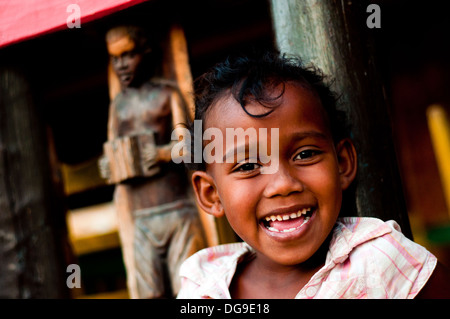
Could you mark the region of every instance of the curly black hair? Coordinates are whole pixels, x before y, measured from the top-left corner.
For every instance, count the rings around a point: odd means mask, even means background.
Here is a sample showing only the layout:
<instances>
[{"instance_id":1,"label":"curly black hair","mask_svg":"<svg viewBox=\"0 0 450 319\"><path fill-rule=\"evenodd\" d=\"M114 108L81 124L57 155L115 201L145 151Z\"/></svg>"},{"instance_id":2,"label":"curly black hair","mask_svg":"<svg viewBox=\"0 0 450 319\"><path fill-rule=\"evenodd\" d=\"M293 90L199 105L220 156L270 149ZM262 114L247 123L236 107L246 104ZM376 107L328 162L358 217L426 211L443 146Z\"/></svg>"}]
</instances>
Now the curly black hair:
<instances>
[{"instance_id":1,"label":"curly black hair","mask_svg":"<svg viewBox=\"0 0 450 319\"><path fill-rule=\"evenodd\" d=\"M317 94L328 116L331 132L335 143L350 135L345 113L337 108L338 97L330 88L330 84L326 82L326 77L321 70L312 65L305 67L300 57L289 57L276 51L272 50L261 52L253 52L242 55L230 56L213 67L194 81L195 115L195 119L204 121L211 105L229 91L250 117L264 117L274 111L278 105L276 100L283 95L284 89L279 96L273 96L271 89L280 85L284 86L286 82L294 81L303 85ZM247 111L246 106L250 101L256 101L267 108L267 112L260 114L252 114ZM194 163L193 158L190 163L186 163L189 170L206 170L205 163ZM195 136L192 124L190 129L193 145L196 138L202 138L202 136Z\"/></svg>"}]
</instances>

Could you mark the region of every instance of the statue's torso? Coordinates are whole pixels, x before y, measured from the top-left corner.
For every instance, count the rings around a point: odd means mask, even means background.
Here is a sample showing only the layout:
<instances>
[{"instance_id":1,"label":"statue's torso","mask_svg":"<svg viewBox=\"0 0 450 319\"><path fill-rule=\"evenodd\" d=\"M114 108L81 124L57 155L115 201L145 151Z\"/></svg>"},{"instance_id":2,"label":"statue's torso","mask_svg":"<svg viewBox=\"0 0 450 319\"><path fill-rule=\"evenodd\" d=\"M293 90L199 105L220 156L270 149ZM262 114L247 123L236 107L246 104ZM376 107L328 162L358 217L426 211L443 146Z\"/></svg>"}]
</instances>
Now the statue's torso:
<instances>
[{"instance_id":1,"label":"statue's torso","mask_svg":"<svg viewBox=\"0 0 450 319\"><path fill-rule=\"evenodd\" d=\"M166 87L145 84L140 89L127 89L119 94L114 101L115 105L117 120L117 125L115 135L117 137L126 136L136 134L144 133L149 130L153 131L156 135L157 144L166 144L170 142L170 135L172 128L172 121L170 101L171 89Z\"/></svg>"},{"instance_id":2,"label":"statue's torso","mask_svg":"<svg viewBox=\"0 0 450 319\"><path fill-rule=\"evenodd\" d=\"M113 126L113 137L120 137L138 134L143 134L151 130L155 135L155 140L157 145L168 144L171 140L172 124L171 99L172 89L164 86L148 84L144 84L140 89L127 89L116 97L114 101L116 125ZM170 162L161 164L161 172L153 177L133 180L126 184L120 186L126 187L129 195L132 199L133 210L155 206L174 201L178 199L186 197L186 190L188 183L183 166Z\"/></svg>"}]
</instances>

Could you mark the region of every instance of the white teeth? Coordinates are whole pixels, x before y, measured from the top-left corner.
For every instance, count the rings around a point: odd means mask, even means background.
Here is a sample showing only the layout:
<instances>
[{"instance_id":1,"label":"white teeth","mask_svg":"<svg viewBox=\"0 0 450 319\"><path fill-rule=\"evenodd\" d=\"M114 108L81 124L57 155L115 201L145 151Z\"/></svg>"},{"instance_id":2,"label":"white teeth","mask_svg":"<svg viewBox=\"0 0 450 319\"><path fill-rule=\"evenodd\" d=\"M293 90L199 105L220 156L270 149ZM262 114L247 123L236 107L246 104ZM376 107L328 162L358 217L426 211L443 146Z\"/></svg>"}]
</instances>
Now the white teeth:
<instances>
[{"instance_id":1,"label":"white teeth","mask_svg":"<svg viewBox=\"0 0 450 319\"><path fill-rule=\"evenodd\" d=\"M306 209L305 207L304 209L300 210L296 213L293 213L285 215L276 215L266 216L265 219L267 221L282 221L286 220L293 219L300 217L303 215L305 215L311 211L311 208Z\"/></svg>"},{"instance_id":2,"label":"white teeth","mask_svg":"<svg viewBox=\"0 0 450 319\"><path fill-rule=\"evenodd\" d=\"M305 218L303 222L299 227L299 228L303 226L304 225L309 221L310 217L305 217Z\"/></svg>"},{"instance_id":3,"label":"white teeth","mask_svg":"<svg viewBox=\"0 0 450 319\"><path fill-rule=\"evenodd\" d=\"M276 215L266 216L265 219L267 221L280 221L298 218L299 217L303 215L305 215L311 211L311 208L307 209L304 209L300 210L296 213L292 213L288 215ZM310 219L310 217L309 216L304 218L304 220L300 226L288 229L280 230L276 228L272 227L268 227L266 228L270 231L277 232L282 232L287 233L292 232L300 228L307 223Z\"/></svg>"},{"instance_id":4,"label":"white teeth","mask_svg":"<svg viewBox=\"0 0 450 319\"><path fill-rule=\"evenodd\" d=\"M292 232L300 228L304 225L309 222L310 217L306 217L302 224L300 226L288 229L280 230L276 228L272 227L268 227L266 228L270 231L276 232L280 232L287 233Z\"/></svg>"},{"instance_id":5,"label":"white teeth","mask_svg":"<svg viewBox=\"0 0 450 319\"><path fill-rule=\"evenodd\" d=\"M285 233L294 231L298 228L289 228L291 229L286 229L281 232L285 232Z\"/></svg>"}]
</instances>

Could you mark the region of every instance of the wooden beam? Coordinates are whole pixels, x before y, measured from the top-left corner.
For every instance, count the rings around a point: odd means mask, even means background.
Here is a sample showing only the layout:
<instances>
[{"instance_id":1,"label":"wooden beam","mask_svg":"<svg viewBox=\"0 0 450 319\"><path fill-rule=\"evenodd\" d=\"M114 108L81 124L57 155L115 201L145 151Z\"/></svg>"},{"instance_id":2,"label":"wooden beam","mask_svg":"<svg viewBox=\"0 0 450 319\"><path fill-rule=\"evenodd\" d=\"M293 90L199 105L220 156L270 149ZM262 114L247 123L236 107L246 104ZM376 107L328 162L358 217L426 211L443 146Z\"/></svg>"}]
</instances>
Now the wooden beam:
<instances>
[{"instance_id":1,"label":"wooden beam","mask_svg":"<svg viewBox=\"0 0 450 319\"><path fill-rule=\"evenodd\" d=\"M110 202L76 209L69 211L67 215L67 222L71 244L76 255L86 254L112 248L120 247L120 241L118 233L118 228L116 211L114 203Z\"/></svg>"},{"instance_id":2,"label":"wooden beam","mask_svg":"<svg viewBox=\"0 0 450 319\"><path fill-rule=\"evenodd\" d=\"M166 62L165 67L170 69L164 71L167 72L167 77L176 81L185 100L188 108L188 115L191 121L193 120L195 107L192 95L192 87L193 81L189 61L189 56L187 50L187 45L184 31L179 24L173 24L170 28L167 44L166 53Z\"/></svg>"},{"instance_id":3,"label":"wooden beam","mask_svg":"<svg viewBox=\"0 0 450 319\"><path fill-rule=\"evenodd\" d=\"M98 161L99 157L98 156L78 164L74 164L60 163L60 170L63 181L64 191L65 195L71 195L83 192L89 190L101 187L107 185L106 181L100 177L98 170Z\"/></svg>"}]
</instances>

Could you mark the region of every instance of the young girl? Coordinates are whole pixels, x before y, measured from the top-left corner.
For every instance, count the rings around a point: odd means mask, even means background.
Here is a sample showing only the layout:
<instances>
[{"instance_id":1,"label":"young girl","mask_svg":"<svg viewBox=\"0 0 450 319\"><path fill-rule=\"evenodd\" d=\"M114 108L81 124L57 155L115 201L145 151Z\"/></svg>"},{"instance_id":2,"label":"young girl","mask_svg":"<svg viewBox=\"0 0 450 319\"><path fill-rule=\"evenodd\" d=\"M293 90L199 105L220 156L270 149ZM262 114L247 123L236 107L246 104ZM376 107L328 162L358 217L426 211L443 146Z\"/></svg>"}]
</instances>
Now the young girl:
<instances>
[{"instance_id":1,"label":"young girl","mask_svg":"<svg viewBox=\"0 0 450 319\"><path fill-rule=\"evenodd\" d=\"M209 128L219 129L225 137L228 129L267 129L267 134L257 133L258 143L266 141L265 149L270 151L272 142L277 146L277 167L276 171L267 173L268 163L248 151L253 142L249 135L235 143L221 143L223 154L233 154L233 160L203 162L193 167L192 181L198 203L202 209L216 217L225 215L231 226L243 242L208 248L200 251L185 261L180 270L182 286L177 298L414 298L421 292L425 298L430 291L449 298L448 277L434 256L424 248L405 237L395 221L385 222L375 218L340 217L343 192L350 186L356 175L357 157L355 149L347 134L345 119L335 106L336 100L318 72L304 68L298 60L285 58L276 53L267 53L258 56L229 59L215 67L196 81L196 120L202 120L203 132ZM278 134L269 134L273 130L278 130ZM204 149L209 141L203 141Z\"/></svg>"}]
</instances>

